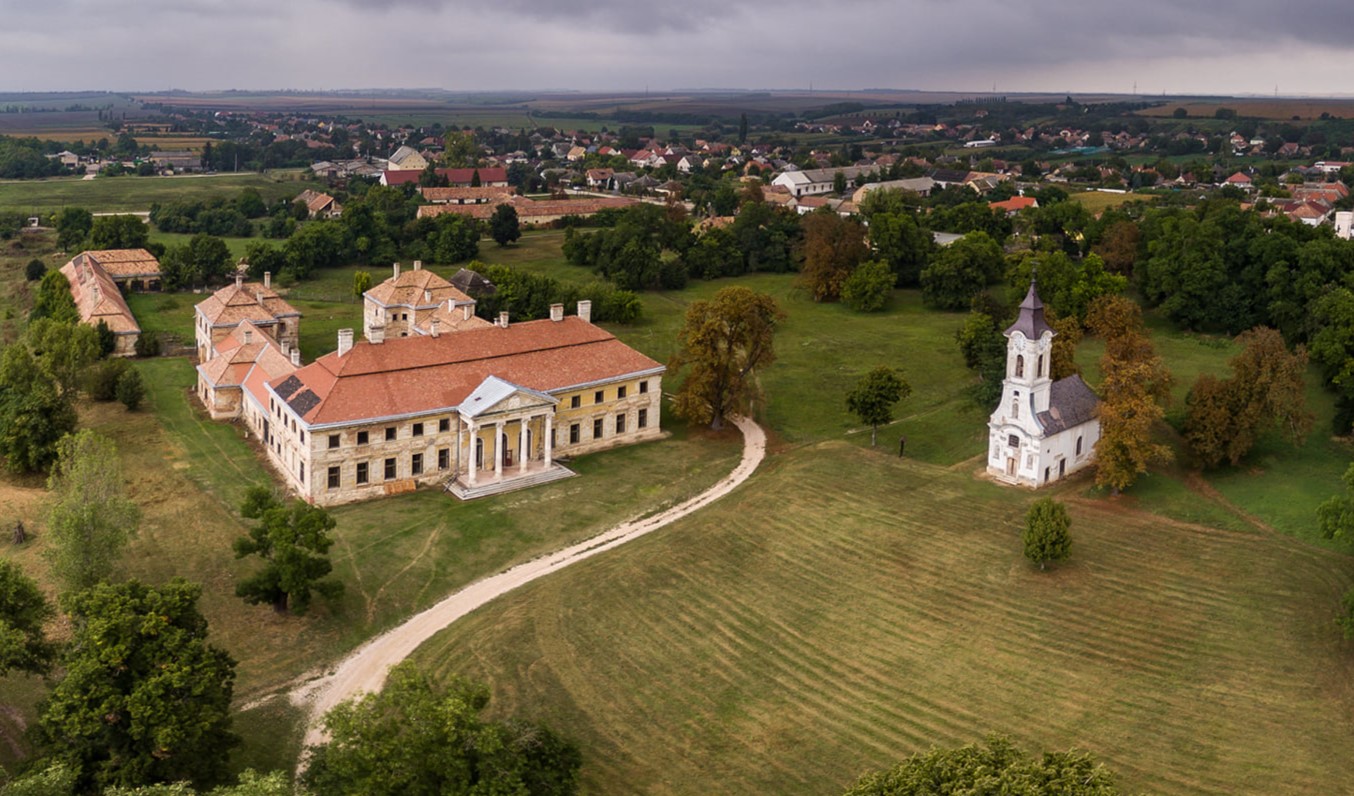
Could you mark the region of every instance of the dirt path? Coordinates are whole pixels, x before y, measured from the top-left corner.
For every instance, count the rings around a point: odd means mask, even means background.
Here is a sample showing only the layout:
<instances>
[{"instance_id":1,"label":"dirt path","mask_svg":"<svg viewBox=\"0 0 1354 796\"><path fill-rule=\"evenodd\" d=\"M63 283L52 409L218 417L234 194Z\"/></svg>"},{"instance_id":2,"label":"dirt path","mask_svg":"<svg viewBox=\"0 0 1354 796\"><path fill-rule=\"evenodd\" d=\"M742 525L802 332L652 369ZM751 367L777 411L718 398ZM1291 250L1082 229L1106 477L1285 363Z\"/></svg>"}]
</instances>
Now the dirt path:
<instances>
[{"instance_id":1,"label":"dirt path","mask_svg":"<svg viewBox=\"0 0 1354 796\"><path fill-rule=\"evenodd\" d=\"M380 690L389 668L403 660L439 631L491 601L523 585L577 562L619 546L685 517L724 496L743 483L758 467L765 455L766 439L763 429L750 419L740 418L734 421L745 438L741 461L728 475L706 491L658 514L624 522L588 540L512 568L469 585L359 648L342 661L326 676L298 687L289 694L293 704L310 709L311 720L304 740L307 746L323 743L324 738L317 719L340 702L360 694Z\"/></svg>"}]
</instances>

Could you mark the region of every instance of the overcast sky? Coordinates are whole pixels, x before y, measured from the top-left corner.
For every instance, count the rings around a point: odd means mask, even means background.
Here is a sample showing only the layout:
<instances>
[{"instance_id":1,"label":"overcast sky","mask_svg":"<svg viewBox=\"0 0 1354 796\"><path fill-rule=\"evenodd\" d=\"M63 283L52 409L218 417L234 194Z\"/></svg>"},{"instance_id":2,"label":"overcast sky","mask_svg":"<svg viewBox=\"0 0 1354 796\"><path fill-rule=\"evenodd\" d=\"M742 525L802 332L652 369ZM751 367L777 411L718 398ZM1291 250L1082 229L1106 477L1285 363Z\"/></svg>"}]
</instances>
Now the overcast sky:
<instances>
[{"instance_id":1,"label":"overcast sky","mask_svg":"<svg viewBox=\"0 0 1354 796\"><path fill-rule=\"evenodd\" d=\"M1354 13L1346 0L1311 0L1298 6L1274 0L1113 0L741 0L691 0L660 5L619 0L263 0L0 0L0 89L4 91L437 87L458 90L544 89L615 90L709 87L760 88L911 88L944 90L1062 91L1168 93L1273 94L1324 95L1354 92Z\"/></svg>"}]
</instances>

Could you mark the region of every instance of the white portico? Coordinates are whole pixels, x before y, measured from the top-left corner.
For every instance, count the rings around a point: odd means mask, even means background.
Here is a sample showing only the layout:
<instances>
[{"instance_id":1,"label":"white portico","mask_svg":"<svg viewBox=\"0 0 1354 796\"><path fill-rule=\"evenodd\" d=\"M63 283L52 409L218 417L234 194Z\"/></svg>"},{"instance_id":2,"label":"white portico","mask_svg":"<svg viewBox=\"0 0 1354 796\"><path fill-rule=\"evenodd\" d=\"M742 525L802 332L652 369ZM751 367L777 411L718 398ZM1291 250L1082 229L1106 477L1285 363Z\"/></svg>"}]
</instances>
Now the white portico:
<instances>
[{"instance_id":1,"label":"white portico","mask_svg":"<svg viewBox=\"0 0 1354 796\"><path fill-rule=\"evenodd\" d=\"M1015 323L1004 332L1008 340L1008 356L1001 400L990 418L988 473L997 481L1036 488L1062 478L1092 463L1094 447L1099 440L1098 399L1078 374L1056 381L1051 380L1053 330L1045 320L1043 305L1032 282Z\"/></svg>"},{"instance_id":2,"label":"white portico","mask_svg":"<svg viewBox=\"0 0 1354 796\"><path fill-rule=\"evenodd\" d=\"M447 490L464 500L573 476L573 472L554 461L554 417L558 399L544 393L517 385L495 376L488 376L456 409L458 428L455 459L457 468L447 483Z\"/></svg>"}]
</instances>

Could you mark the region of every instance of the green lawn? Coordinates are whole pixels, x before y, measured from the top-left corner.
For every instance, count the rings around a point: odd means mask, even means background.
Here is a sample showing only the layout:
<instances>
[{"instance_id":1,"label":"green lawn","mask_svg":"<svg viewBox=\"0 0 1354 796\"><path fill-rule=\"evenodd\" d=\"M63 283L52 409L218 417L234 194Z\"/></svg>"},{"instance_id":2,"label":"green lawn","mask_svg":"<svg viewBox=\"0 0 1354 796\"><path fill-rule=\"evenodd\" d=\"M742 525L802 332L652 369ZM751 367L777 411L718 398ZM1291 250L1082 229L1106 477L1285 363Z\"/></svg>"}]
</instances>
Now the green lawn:
<instances>
[{"instance_id":1,"label":"green lawn","mask_svg":"<svg viewBox=\"0 0 1354 796\"><path fill-rule=\"evenodd\" d=\"M322 184L310 179L308 171L278 170L264 174L251 173L237 174L99 178L87 181L78 177L15 181L0 181L0 210L28 214L50 214L66 206L79 206L94 212L119 212L148 211L152 203L193 199L206 199L218 196L233 197L246 187L256 187L267 202L292 196L307 188L323 188Z\"/></svg>"},{"instance_id":2,"label":"green lawn","mask_svg":"<svg viewBox=\"0 0 1354 796\"><path fill-rule=\"evenodd\" d=\"M150 241L164 244L166 247L185 244L190 241L193 235L186 233L170 233L160 231L152 225L149 237ZM246 247L251 243L261 240L260 238L236 237L222 237L228 248L233 259L237 261L244 256Z\"/></svg>"},{"instance_id":3,"label":"green lawn","mask_svg":"<svg viewBox=\"0 0 1354 796\"><path fill-rule=\"evenodd\" d=\"M929 748L970 743L990 732L1010 733L1027 749L1087 748L1122 775L1126 793L1343 793L1354 774L1354 759L1345 753L1354 723L1349 647L1331 620L1340 593L1351 584L1351 560L1284 537L1173 523L1108 502L1076 498L1076 483L1052 492L1071 501L1073 559L1042 575L1021 558L1018 523L1031 494L978 482L971 474L826 441L777 455L738 493L669 529L530 585L440 633L415 655L424 667L490 682L495 715L539 719L579 740L585 759L584 790L592 794L836 793L862 773Z\"/></svg>"}]
</instances>

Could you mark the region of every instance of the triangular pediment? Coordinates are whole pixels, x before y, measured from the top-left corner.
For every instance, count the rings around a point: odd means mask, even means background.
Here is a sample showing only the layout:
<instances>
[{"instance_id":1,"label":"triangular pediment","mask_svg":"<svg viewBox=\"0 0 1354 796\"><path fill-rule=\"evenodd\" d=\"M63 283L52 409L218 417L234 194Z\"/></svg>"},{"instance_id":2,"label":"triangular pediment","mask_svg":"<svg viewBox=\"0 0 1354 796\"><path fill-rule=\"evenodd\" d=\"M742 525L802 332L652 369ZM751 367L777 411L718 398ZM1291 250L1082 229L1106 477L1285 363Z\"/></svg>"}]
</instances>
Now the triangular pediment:
<instances>
[{"instance_id":1,"label":"triangular pediment","mask_svg":"<svg viewBox=\"0 0 1354 796\"><path fill-rule=\"evenodd\" d=\"M496 376L488 376L456 409L463 418L474 418L489 415L516 412L536 408L552 407L558 403L558 399L544 393L514 384Z\"/></svg>"}]
</instances>

